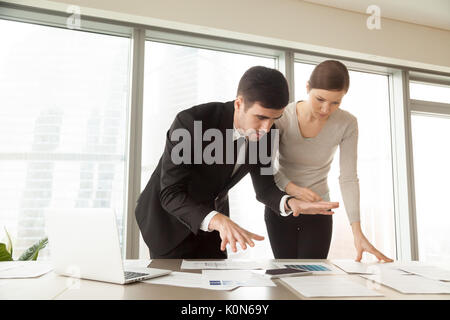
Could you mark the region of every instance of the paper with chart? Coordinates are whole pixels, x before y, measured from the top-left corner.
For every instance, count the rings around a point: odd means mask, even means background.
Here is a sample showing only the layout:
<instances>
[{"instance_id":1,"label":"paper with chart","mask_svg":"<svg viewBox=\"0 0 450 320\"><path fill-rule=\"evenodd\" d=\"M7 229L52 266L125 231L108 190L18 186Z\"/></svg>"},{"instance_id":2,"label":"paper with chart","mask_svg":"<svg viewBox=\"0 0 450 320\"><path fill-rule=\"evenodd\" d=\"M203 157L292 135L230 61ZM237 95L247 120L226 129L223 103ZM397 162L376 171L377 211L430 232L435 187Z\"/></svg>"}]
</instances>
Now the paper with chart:
<instances>
[{"instance_id":1,"label":"paper with chart","mask_svg":"<svg viewBox=\"0 0 450 320\"><path fill-rule=\"evenodd\" d=\"M277 286L274 282L269 279L256 274L250 270L203 270L202 275L204 282L207 285L213 286L222 284L223 285L230 285L250 287L260 287Z\"/></svg>"},{"instance_id":2,"label":"paper with chart","mask_svg":"<svg viewBox=\"0 0 450 320\"><path fill-rule=\"evenodd\" d=\"M416 275L412 274L402 274L386 272L381 274L373 275L361 275L359 276L371 280L375 282L389 287L402 293L407 294L450 294L450 283L430 279Z\"/></svg>"},{"instance_id":3,"label":"paper with chart","mask_svg":"<svg viewBox=\"0 0 450 320\"><path fill-rule=\"evenodd\" d=\"M301 269L309 271L313 271L313 275L342 275L346 273L333 265L327 263L319 262L309 262L287 261L282 262L276 262L275 265L280 268L288 268Z\"/></svg>"},{"instance_id":4,"label":"paper with chart","mask_svg":"<svg viewBox=\"0 0 450 320\"><path fill-rule=\"evenodd\" d=\"M263 269L264 265L260 262L248 260L240 260L234 259L232 260L208 261L198 261L200 260L193 261L187 260L183 260L181 265L181 269L212 269L235 270L246 270Z\"/></svg>"},{"instance_id":5,"label":"paper with chart","mask_svg":"<svg viewBox=\"0 0 450 320\"><path fill-rule=\"evenodd\" d=\"M26 278L31 278L38 277L49 272L53 269L52 265L48 262L42 261L8 261L6 262L0 262L0 279Z\"/></svg>"},{"instance_id":6,"label":"paper with chart","mask_svg":"<svg viewBox=\"0 0 450 320\"><path fill-rule=\"evenodd\" d=\"M155 284L175 286L194 288L200 288L214 290L231 290L236 288L238 286L234 285L223 284L215 285L205 285L204 280L201 274L197 273L183 272L173 272L168 275L163 276L143 281L142 282L151 284Z\"/></svg>"},{"instance_id":7,"label":"paper with chart","mask_svg":"<svg viewBox=\"0 0 450 320\"><path fill-rule=\"evenodd\" d=\"M314 276L292 277L280 278L281 281L305 297L370 297L383 296L383 295L361 284L355 282L346 278L333 275L334 276Z\"/></svg>"}]
</instances>

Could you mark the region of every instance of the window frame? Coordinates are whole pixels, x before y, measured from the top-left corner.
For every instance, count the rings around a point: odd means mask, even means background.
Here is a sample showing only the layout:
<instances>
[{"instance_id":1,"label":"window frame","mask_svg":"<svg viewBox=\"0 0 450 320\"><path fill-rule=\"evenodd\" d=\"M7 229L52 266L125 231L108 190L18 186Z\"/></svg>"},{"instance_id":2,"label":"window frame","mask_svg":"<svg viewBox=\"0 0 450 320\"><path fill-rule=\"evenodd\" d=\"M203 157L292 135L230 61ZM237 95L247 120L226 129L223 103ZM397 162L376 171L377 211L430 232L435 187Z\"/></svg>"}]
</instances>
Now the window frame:
<instances>
[{"instance_id":1,"label":"window frame","mask_svg":"<svg viewBox=\"0 0 450 320\"><path fill-rule=\"evenodd\" d=\"M408 75L408 81L405 87L407 87L408 103L408 118L409 124L411 127L412 115L422 115L436 117L443 117L450 118L450 103L444 103L431 101L412 99L409 98L409 86L410 82L416 82L429 85L441 85L450 86L450 76L445 76L441 74L431 74L416 72L410 72ZM418 238L416 205L415 196L415 188L413 183L411 192L413 201L414 210L411 211L410 218L414 223L413 245L414 255L414 260L419 261L420 257ZM413 159L413 153L412 132L410 127L410 137L409 135L410 143L410 158ZM410 166L411 180L414 180L414 167L412 160Z\"/></svg>"},{"instance_id":2,"label":"window frame","mask_svg":"<svg viewBox=\"0 0 450 320\"><path fill-rule=\"evenodd\" d=\"M47 10L34 8L22 8L22 6L3 3L0 3L0 19L1 19L40 25L45 26L57 27L67 29L67 19L73 14L66 12L51 11ZM105 21L102 19L98 19L82 15L80 28L77 30L104 34L131 38L133 29L132 26L110 21Z\"/></svg>"},{"instance_id":3,"label":"window frame","mask_svg":"<svg viewBox=\"0 0 450 320\"><path fill-rule=\"evenodd\" d=\"M131 94L131 90L136 86L136 83L129 81L129 95L127 104L128 112L126 122L127 137L125 144L125 160L128 160L128 166L126 166L124 174L125 188L123 214L122 226L124 231L122 235L123 243L122 252L123 256L131 256L135 251L133 241L130 237L135 237L134 232L136 229L133 224L127 223L136 219L130 219L130 199L131 193L129 192L131 184L130 173L133 173L133 166L131 162L135 158L133 153L129 150L135 150L135 143L129 128L133 128L131 118L137 112L131 112L131 108L135 108L137 93ZM0 3L0 19L22 23L26 23L48 27L54 27L72 30L67 27L67 20L73 13L51 12L47 10L31 9L23 9L19 6ZM136 36L135 30L130 26L97 20L98 19L83 16L82 22L80 26L76 31L87 32L129 38L134 45ZM137 60L130 53L129 70L128 77L135 78L138 73L132 71L132 67L137 64ZM134 102L130 105L130 99Z\"/></svg>"}]
</instances>

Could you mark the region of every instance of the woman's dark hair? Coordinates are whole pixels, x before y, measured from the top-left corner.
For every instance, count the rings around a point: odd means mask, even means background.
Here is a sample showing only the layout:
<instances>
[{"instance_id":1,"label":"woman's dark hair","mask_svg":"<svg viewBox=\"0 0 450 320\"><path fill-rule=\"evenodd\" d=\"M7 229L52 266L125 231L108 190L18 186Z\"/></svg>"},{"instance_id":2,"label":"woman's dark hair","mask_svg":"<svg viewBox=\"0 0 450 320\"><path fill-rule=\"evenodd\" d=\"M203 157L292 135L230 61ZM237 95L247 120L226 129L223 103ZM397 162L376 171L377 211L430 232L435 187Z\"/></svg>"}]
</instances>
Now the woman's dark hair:
<instances>
[{"instance_id":1,"label":"woman's dark hair","mask_svg":"<svg viewBox=\"0 0 450 320\"><path fill-rule=\"evenodd\" d=\"M289 92L287 80L282 73L277 70L268 68L261 66L256 66L247 70L241 78L238 86L237 95L241 95L244 99L244 103L247 109L256 102L265 108L278 109L284 108L289 103Z\"/></svg>"},{"instance_id":2,"label":"woman's dark hair","mask_svg":"<svg viewBox=\"0 0 450 320\"><path fill-rule=\"evenodd\" d=\"M334 60L326 60L317 65L314 69L310 77L309 81L310 89L317 89L334 90L339 91L343 90L347 92L349 88L350 82L348 70L344 64L338 61Z\"/></svg>"}]
</instances>

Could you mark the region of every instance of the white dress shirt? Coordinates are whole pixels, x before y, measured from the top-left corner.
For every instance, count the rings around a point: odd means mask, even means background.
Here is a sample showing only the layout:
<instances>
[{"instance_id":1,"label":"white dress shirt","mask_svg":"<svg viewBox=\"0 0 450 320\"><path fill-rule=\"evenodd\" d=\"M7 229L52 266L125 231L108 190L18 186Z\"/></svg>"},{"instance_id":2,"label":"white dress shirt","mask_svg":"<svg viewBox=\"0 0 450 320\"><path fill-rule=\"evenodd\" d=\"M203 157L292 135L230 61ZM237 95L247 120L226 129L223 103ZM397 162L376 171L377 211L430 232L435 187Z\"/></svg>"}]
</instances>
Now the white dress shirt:
<instances>
[{"instance_id":1,"label":"white dress shirt","mask_svg":"<svg viewBox=\"0 0 450 320\"><path fill-rule=\"evenodd\" d=\"M238 151L237 160L232 173L232 177L237 171L243 162L244 163L246 147L248 143L248 138L237 129L233 125L233 141L234 141L240 138L245 138L245 143L240 145L240 149ZM208 228L209 224L211 220L218 212L213 210L205 217L200 226L200 229L204 231L210 232L214 230ZM290 215L293 211L285 212L285 208L284 210L286 199L291 196L286 195L281 198L280 204L280 208L279 206L281 216L286 216Z\"/></svg>"}]
</instances>

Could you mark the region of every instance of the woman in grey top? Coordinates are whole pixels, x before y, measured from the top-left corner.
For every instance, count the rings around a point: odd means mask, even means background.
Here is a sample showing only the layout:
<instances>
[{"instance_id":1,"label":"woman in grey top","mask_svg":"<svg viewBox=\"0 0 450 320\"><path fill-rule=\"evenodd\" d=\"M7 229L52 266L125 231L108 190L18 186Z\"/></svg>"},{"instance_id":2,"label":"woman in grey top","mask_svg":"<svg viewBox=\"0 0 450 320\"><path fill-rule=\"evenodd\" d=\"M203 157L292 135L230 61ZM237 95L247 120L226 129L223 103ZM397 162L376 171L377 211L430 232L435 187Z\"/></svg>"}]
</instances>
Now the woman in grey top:
<instances>
[{"instance_id":1,"label":"woman in grey top","mask_svg":"<svg viewBox=\"0 0 450 320\"><path fill-rule=\"evenodd\" d=\"M357 255L356 261L360 261L364 251L374 254L379 260L392 261L376 249L367 239L361 231L359 209L359 184L357 174L357 150L358 130L357 119L348 112L338 108L349 87L349 76L347 68L339 61L327 60L316 66L307 83L308 100L295 102L288 105L280 119L275 122L276 127L280 130L279 169L275 176L275 181L280 189L301 200L314 202L323 200L330 201L327 178L335 151L340 147L340 174L339 181L345 207L352 228ZM305 215L281 217L265 207L265 219L274 258L323 259L327 258L332 234L332 215Z\"/></svg>"}]
</instances>

